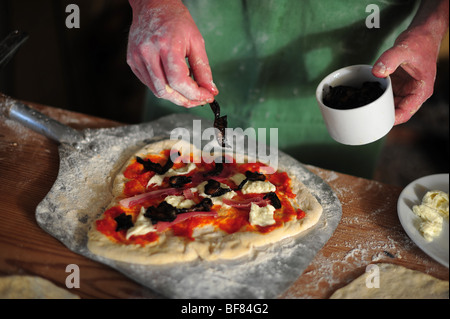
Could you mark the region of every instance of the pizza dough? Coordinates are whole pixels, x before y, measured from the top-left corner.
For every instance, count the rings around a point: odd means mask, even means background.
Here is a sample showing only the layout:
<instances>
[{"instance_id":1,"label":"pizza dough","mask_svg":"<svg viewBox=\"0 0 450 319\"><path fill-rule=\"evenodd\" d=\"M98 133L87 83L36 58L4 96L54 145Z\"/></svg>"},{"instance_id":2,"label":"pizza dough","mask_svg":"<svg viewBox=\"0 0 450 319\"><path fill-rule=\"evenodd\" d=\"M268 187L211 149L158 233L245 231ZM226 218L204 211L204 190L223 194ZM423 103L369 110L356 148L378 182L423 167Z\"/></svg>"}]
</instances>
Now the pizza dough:
<instances>
[{"instance_id":1,"label":"pizza dough","mask_svg":"<svg viewBox=\"0 0 450 319\"><path fill-rule=\"evenodd\" d=\"M3 299L79 299L79 296L71 293L55 285L51 282L40 277L34 276L14 275L12 276L0 277L0 298Z\"/></svg>"},{"instance_id":2,"label":"pizza dough","mask_svg":"<svg viewBox=\"0 0 450 319\"><path fill-rule=\"evenodd\" d=\"M424 273L406 268L398 265L381 263L370 265L366 272L346 286L337 290L332 294L331 299L449 299L449 281L440 280ZM379 276L377 280L375 276Z\"/></svg>"},{"instance_id":3,"label":"pizza dough","mask_svg":"<svg viewBox=\"0 0 450 319\"><path fill-rule=\"evenodd\" d=\"M88 249L95 254L116 260L140 264L166 264L176 262L186 262L200 259L211 261L225 259L235 259L249 254L257 248L272 244L288 237L297 235L314 226L318 221L322 213L322 208L318 201L300 181L292 180L292 190L296 196L292 204L301 209L306 213L305 217L299 220L295 219L287 222L281 227L267 233L262 233L253 231L243 232L227 233L210 225L196 228L193 235L194 241L181 236L174 236L170 230L160 234L158 241L143 245L126 245L114 242L96 229L95 224L91 228L88 235ZM114 180L112 187L113 200L108 208L116 205L123 197L124 186L127 180L124 174L124 170L135 161L136 156L145 157L149 154L160 154L161 150L170 149L174 146L178 149L182 148L181 153L185 154L188 149L193 155L193 161L202 153L192 145L180 140L164 140L146 146L131 157L125 164Z\"/></svg>"}]
</instances>

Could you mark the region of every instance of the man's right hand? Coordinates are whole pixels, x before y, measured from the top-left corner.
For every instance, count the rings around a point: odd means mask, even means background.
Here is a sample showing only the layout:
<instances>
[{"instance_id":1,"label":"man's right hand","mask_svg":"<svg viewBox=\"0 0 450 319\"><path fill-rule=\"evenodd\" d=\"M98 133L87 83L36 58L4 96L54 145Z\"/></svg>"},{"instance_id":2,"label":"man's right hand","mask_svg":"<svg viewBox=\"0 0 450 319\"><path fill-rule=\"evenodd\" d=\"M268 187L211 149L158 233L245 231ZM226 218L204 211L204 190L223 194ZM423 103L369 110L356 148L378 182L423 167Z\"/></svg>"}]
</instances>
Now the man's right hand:
<instances>
[{"instance_id":1,"label":"man's right hand","mask_svg":"<svg viewBox=\"0 0 450 319\"><path fill-rule=\"evenodd\" d=\"M157 97L169 100L178 105L186 107L192 107L213 102L218 91L213 81L203 38L186 7L178 0L130 0L133 13L133 21L130 29L127 56L127 62L135 74ZM186 62L188 58L189 68Z\"/></svg>"}]
</instances>

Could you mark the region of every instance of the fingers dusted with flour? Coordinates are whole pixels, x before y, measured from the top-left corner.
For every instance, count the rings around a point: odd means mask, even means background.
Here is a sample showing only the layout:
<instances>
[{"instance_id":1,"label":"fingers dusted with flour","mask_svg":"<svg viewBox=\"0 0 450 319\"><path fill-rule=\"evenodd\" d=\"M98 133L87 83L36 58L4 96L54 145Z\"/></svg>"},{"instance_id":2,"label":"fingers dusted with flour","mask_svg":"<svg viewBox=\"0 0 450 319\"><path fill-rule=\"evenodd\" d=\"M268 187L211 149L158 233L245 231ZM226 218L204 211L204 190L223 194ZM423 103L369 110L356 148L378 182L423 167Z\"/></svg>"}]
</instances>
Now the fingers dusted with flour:
<instances>
[{"instance_id":1,"label":"fingers dusted with flour","mask_svg":"<svg viewBox=\"0 0 450 319\"><path fill-rule=\"evenodd\" d=\"M382 55L375 65L373 71L375 75L382 77L390 75L392 80L395 104L396 107L395 124L400 124L408 121L419 109L426 100L432 95L436 72L436 60L429 60L427 52L414 42L406 40L397 44Z\"/></svg>"},{"instance_id":2,"label":"fingers dusted with flour","mask_svg":"<svg viewBox=\"0 0 450 319\"><path fill-rule=\"evenodd\" d=\"M393 47L383 53L375 63L373 69L373 74L378 77L385 77L390 76L392 80L393 89L396 108L396 114L395 125L407 122L419 109L422 105L433 93L436 74L436 64L441 42L448 28L448 20L449 0L430 0L422 2L417 14L408 29L401 33L395 42Z\"/></svg>"},{"instance_id":3,"label":"fingers dusted with flour","mask_svg":"<svg viewBox=\"0 0 450 319\"><path fill-rule=\"evenodd\" d=\"M192 107L212 102L218 91L213 82L211 70L206 53L204 41L189 12L180 0L168 0L164 1L152 0L130 0L133 13L133 21L130 29L127 56L127 62L135 74L157 97L169 100L174 103L186 107ZM191 69L193 77L188 66L187 60Z\"/></svg>"}]
</instances>

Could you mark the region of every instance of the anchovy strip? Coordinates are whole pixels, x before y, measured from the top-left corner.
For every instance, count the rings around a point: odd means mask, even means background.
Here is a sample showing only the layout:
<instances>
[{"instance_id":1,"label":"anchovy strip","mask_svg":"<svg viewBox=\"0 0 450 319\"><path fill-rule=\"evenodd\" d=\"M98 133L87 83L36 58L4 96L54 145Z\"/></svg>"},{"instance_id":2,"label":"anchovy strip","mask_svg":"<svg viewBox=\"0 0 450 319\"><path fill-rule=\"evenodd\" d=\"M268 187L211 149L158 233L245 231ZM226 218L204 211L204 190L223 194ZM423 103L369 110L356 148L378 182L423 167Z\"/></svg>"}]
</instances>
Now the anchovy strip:
<instances>
[{"instance_id":1,"label":"anchovy strip","mask_svg":"<svg viewBox=\"0 0 450 319\"><path fill-rule=\"evenodd\" d=\"M220 107L217 101L215 99L210 105L211 108L214 114L214 128L218 129L217 130L217 134L216 137L219 144L223 147L227 147L225 140L225 130L227 127L227 116L220 116Z\"/></svg>"},{"instance_id":2,"label":"anchovy strip","mask_svg":"<svg viewBox=\"0 0 450 319\"><path fill-rule=\"evenodd\" d=\"M116 231L116 232L124 229L128 229L134 226L132 220L132 215L128 215L124 213L123 213L113 219L117 222Z\"/></svg>"},{"instance_id":3,"label":"anchovy strip","mask_svg":"<svg viewBox=\"0 0 450 319\"><path fill-rule=\"evenodd\" d=\"M179 209L164 201L157 206L151 206L147 208L144 214L145 217L150 218L153 225L160 221L171 222L176 219L177 215L182 213L193 212L209 211L213 205L212 201L208 198L204 198L201 202L197 204L190 208Z\"/></svg>"},{"instance_id":4,"label":"anchovy strip","mask_svg":"<svg viewBox=\"0 0 450 319\"><path fill-rule=\"evenodd\" d=\"M211 179L209 179L204 189L205 190L205 194L215 197L221 196L228 192L232 191L231 190L230 188L223 188L221 187L219 182L215 180Z\"/></svg>"},{"instance_id":5,"label":"anchovy strip","mask_svg":"<svg viewBox=\"0 0 450 319\"><path fill-rule=\"evenodd\" d=\"M174 164L171 158L171 156L169 156L167 161L165 165L163 167L161 164L152 162L150 159L145 160L137 156L136 157L136 161L144 166L144 172L147 171L154 171L156 174L161 175L165 174L173 165ZM182 156L181 155L178 151L178 156Z\"/></svg>"}]
</instances>

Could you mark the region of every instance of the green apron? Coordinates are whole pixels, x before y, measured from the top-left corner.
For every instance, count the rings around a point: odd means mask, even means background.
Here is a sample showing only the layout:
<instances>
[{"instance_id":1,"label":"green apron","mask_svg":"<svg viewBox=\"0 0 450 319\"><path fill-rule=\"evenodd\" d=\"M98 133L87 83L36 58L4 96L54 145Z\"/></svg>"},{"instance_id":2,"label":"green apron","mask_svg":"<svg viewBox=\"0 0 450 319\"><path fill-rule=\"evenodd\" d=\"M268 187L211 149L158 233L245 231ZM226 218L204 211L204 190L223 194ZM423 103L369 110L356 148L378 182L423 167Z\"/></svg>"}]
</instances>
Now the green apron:
<instances>
[{"instance_id":1,"label":"green apron","mask_svg":"<svg viewBox=\"0 0 450 319\"><path fill-rule=\"evenodd\" d=\"M331 0L190 0L184 2L188 8L205 40L206 49L212 70L214 81L220 92L216 98L221 106L221 115L228 115L228 126L232 128L265 128L269 136L269 128L278 128L278 145L281 150L291 155L303 163L371 179L383 140L361 146L344 146L332 140L327 131L315 98L315 92L318 84L326 75L339 68L355 64L373 64L382 53L391 46L398 34L408 26L417 8L417 1L401 0L394 1L354 0L343 1ZM152 120L168 114L184 112L197 115L212 120L214 115L208 105L187 109L155 97L147 93L144 121ZM366 19L373 11L365 12L368 4L376 4L380 10L379 28L367 28Z\"/></svg>"}]
</instances>

